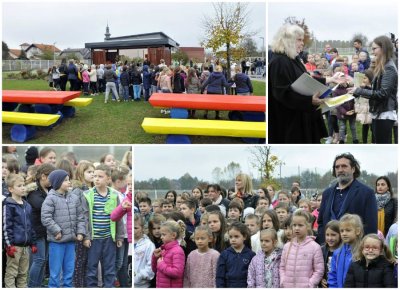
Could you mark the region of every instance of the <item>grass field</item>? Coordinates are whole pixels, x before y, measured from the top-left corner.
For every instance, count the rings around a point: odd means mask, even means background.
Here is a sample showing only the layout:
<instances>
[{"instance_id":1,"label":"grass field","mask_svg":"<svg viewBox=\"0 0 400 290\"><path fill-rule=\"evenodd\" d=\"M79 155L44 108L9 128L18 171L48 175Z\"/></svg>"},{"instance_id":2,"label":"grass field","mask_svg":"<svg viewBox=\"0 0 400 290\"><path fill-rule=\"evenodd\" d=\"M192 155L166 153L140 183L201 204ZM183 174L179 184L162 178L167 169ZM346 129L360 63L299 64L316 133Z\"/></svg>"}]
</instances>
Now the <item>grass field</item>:
<instances>
[{"instance_id":1,"label":"grass field","mask_svg":"<svg viewBox=\"0 0 400 290\"><path fill-rule=\"evenodd\" d=\"M145 133L141 127L144 117L169 118L169 116L161 114L159 109L153 108L148 102L110 102L104 105L104 93L97 96L93 96L94 100L92 104L86 107L77 108L75 118L66 119L59 125L52 129L43 129L39 128L35 138L28 141L25 143L40 144L146 144L144 143L158 144L165 143L166 135L153 135ZM3 89L16 90L49 90L47 82L42 80L11 80L3 78ZM192 143L199 144L220 144L243 143L241 138L198 136L190 136ZM261 81L253 81L254 91L255 95L265 96L266 84ZM10 138L10 134L11 124L3 124L3 144L8 144L13 143ZM221 114L221 119L228 119L226 111ZM204 112L200 111L195 115L199 118L202 118ZM214 112L209 112L209 118L214 118Z\"/></svg>"}]
</instances>

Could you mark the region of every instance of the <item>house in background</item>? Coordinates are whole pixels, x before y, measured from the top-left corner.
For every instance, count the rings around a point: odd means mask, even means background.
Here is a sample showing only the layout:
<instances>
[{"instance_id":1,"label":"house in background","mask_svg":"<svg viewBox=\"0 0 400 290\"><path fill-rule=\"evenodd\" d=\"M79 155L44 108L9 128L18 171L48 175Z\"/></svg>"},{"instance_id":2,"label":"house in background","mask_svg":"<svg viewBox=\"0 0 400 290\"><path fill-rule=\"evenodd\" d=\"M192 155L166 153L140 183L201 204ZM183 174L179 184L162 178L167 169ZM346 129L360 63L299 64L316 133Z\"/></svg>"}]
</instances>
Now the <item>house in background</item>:
<instances>
[{"instance_id":1,"label":"house in background","mask_svg":"<svg viewBox=\"0 0 400 290\"><path fill-rule=\"evenodd\" d=\"M19 45L21 49L26 51L26 49L31 45L27 43L24 43Z\"/></svg>"},{"instance_id":2,"label":"house in background","mask_svg":"<svg viewBox=\"0 0 400 290\"><path fill-rule=\"evenodd\" d=\"M25 49L27 57L30 59L36 59L46 51L54 52L57 57L60 53L62 51L53 45L43 44L34 44L36 43L29 45L30 46L26 49Z\"/></svg>"},{"instance_id":3,"label":"house in background","mask_svg":"<svg viewBox=\"0 0 400 290\"><path fill-rule=\"evenodd\" d=\"M69 49L64 49L59 55L59 57L63 57L70 58L73 54L81 60L87 60L91 59L91 50L87 48L67 48Z\"/></svg>"},{"instance_id":4,"label":"house in background","mask_svg":"<svg viewBox=\"0 0 400 290\"><path fill-rule=\"evenodd\" d=\"M9 49L9 55L11 59L19 59L19 58L21 54L21 49Z\"/></svg>"}]
</instances>

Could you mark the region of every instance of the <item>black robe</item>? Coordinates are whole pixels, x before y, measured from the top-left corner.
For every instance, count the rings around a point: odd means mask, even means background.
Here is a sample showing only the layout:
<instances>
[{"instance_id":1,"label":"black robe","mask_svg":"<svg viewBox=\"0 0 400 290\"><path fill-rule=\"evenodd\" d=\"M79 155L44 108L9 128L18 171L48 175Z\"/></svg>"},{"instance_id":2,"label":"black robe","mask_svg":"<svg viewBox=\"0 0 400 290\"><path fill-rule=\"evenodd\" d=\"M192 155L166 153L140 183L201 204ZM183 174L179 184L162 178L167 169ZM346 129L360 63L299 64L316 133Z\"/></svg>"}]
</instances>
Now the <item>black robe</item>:
<instances>
[{"instance_id":1,"label":"black robe","mask_svg":"<svg viewBox=\"0 0 400 290\"><path fill-rule=\"evenodd\" d=\"M320 143L321 138L328 136L321 112L316 106L312 105L312 96L305 96L294 92L291 88L291 84L305 72L307 71L299 58L291 59L287 56L283 54L274 54L269 64L268 85L268 143L277 144Z\"/></svg>"}]
</instances>

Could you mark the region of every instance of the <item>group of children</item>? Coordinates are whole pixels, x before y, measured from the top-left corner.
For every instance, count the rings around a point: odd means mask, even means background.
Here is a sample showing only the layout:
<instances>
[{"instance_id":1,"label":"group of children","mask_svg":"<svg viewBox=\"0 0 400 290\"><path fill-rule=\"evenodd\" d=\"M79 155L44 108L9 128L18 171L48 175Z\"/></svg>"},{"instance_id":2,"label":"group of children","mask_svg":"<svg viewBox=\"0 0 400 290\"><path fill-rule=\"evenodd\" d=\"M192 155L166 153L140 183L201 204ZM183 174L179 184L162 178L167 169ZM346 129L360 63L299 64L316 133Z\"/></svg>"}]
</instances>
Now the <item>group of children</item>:
<instances>
[{"instance_id":1,"label":"group of children","mask_svg":"<svg viewBox=\"0 0 400 290\"><path fill-rule=\"evenodd\" d=\"M116 286L130 287L128 268L128 257L129 245L132 241L132 217L131 213L132 203L132 174L128 165L119 164L112 154L106 154L96 163L85 160L67 159L74 154L65 154L63 159L56 161L56 152L51 148L45 147L38 154L35 164L24 168L26 172L21 171L20 167L11 167L12 160L3 159L3 190L3 215L3 279L5 288L25 287L34 288L43 286L47 267L49 272L48 287L93 287L102 286L108 288Z\"/></svg>"},{"instance_id":2,"label":"group of children","mask_svg":"<svg viewBox=\"0 0 400 290\"><path fill-rule=\"evenodd\" d=\"M325 226L325 244L319 245L315 240L316 223L321 195L317 195L316 200L312 203L303 197L298 186L293 186L290 194L283 190L276 195L273 189L259 189L256 195L252 193L251 179L245 174L240 174L236 178L234 191L226 195L231 201L223 197L212 203L208 197L213 197L215 191L224 192L216 185L209 185L204 193L199 187L194 188L191 194L186 192L179 194L173 191L166 192L165 199L152 201L143 191L135 194L134 249L135 262L134 267L135 287L180 288L216 288L292 288L391 287L397 287L397 250L393 243L385 241L382 234L363 234L363 224L359 215L345 214L339 221L333 220ZM387 234L387 240L397 240L397 233ZM392 226L397 228L397 222Z\"/></svg>"}]
</instances>

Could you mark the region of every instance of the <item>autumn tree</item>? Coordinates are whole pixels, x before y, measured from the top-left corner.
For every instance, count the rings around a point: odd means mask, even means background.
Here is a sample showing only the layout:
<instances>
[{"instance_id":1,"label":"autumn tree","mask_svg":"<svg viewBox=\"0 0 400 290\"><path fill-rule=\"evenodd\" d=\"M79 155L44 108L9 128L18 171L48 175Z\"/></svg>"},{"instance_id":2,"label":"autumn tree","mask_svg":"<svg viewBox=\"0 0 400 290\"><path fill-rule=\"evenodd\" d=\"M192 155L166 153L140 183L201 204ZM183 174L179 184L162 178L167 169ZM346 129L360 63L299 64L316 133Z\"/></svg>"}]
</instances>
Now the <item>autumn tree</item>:
<instances>
[{"instance_id":1,"label":"autumn tree","mask_svg":"<svg viewBox=\"0 0 400 290\"><path fill-rule=\"evenodd\" d=\"M249 19L248 4L240 2L228 3L230 2L220 2L218 3L213 3L214 13L213 15L205 15L202 24L204 30L204 34L201 45L207 48L211 48L215 52L219 51L222 47L226 52L226 59L228 68L231 66L231 54L232 48L240 44L241 40L254 34L253 32L247 31L249 24ZM230 78L230 70L227 69L228 78Z\"/></svg>"},{"instance_id":2,"label":"autumn tree","mask_svg":"<svg viewBox=\"0 0 400 290\"><path fill-rule=\"evenodd\" d=\"M172 54L171 53L171 58L175 61L179 62L179 63L184 65L189 62L189 58L186 52L185 52L181 50L176 50L178 51Z\"/></svg>"},{"instance_id":3,"label":"autumn tree","mask_svg":"<svg viewBox=\"0 0 400 290\"><path fill-rule=\"evenodd\" d=\"M273 173L276 167L282 162L276 155L272 154L272 150L271 146L256 146L249 149L252 155L251 162L252 166L256 168L260 175L262 183L265 186L269 184L278 185L278 181L274 178Z\"/></svg>"},{"instance_id":4,"label":"autumn tree","mask_svg":"<svg viewBox=\"0 0 400 290\"><path fill-rule=\"evenodd\" d=\"M6 60L10 58L9 53L10 51L7 44L3 41L2 42L2 59L5 60Z\"/></svg>"},{"instance_id":5,"label":"autumn tree","mask_svg":"<svg viewBox=\"0 0 400 290\"><path fill-rule=\"evenodd\" d=\"M309 48L312 44L313 39L312 41L311 33L307 24L305 24L305 19L299 20L295 17L292 16L287 18L284 21L285 24L289 24L296 25L300 26L304 31L304 46L305 48Z\"/></svg>"}]
</instances>

